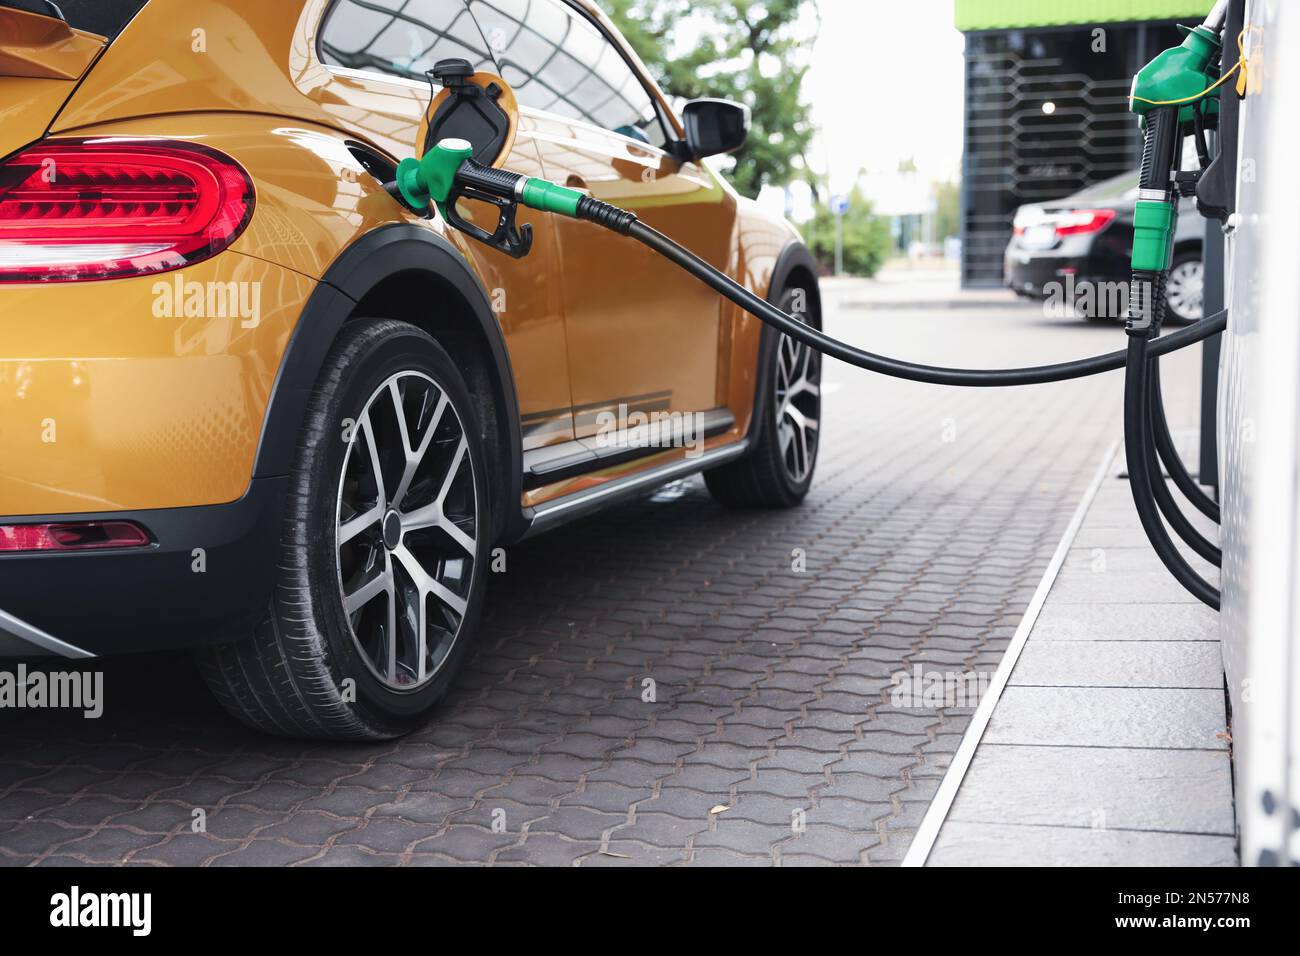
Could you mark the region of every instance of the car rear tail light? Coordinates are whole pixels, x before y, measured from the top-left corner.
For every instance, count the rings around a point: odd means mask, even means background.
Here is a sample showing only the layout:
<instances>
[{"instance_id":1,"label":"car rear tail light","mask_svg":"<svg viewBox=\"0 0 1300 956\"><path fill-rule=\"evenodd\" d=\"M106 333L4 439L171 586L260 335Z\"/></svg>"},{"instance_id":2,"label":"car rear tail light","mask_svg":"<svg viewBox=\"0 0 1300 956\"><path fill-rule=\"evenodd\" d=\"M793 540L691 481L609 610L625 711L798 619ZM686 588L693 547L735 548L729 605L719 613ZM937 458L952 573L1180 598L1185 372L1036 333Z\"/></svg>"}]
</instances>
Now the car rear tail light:
<instances>
[{"instance_id":1,"label":"car rear tail light","mask_svg":"<svg viewBox=\"0 0 1300 956\"><path fill-rule=\"evenodd\" d=\"M1099 232L1113 221L1117 213L1113 209L1101 209L1089 210L1085 209L1061 212L1054 215L1056 234L1061 236Z\"/></svg>"},{"instance_id":2,"label":"car rear tail light","mask_svg":"<svg viewBox=\"0 0 1300 956\"><path fill-rule=\"evenodd\" d=\"M148 533L136 523L125 521L88 521L18 525L0 525L0 554L18 552L61 552L140 547L148 546L151 542Z\"/></svg>"},{"instance_id":3,"label":"car rear tail light","mask_svg":"<svg viewBox=\"0 0 1300 956\"><path fill-rule=\"evenodd\" d=\"M1042 208L1038 206L1022 206L1017 209L1013 221L1013 231L1016 236L1023 236L1028 228L1043 223L1045 218Z\"/></svg>"},{"instance_id":4,"label":"car rear tail light","mask_svg":"<svg viewBox=\"0 0 1300 956\"><path fill-rule=\"evenodd\" d=\"M202 145L172 140L101 138L48 141L26 149L0 164L0 282L39 282L102 279L164 272L209 258L229 246L248 223L254 204L254 188L247 174L231 157Z\"/></svg>"}]
</instances>

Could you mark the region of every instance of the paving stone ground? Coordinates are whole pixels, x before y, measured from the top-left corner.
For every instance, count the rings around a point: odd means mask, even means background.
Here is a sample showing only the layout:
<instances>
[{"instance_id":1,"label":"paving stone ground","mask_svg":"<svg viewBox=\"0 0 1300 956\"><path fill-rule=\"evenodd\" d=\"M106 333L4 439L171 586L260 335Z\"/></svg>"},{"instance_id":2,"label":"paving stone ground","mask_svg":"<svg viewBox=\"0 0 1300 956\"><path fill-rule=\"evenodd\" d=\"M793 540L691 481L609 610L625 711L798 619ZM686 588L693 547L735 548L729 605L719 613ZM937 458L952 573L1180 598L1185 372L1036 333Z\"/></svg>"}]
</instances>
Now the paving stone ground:
<instances>
[{"instance_id":1,"label":"paving stone ground","mask_svg":"<svg viewBox=\"0 0 1300 956\"><path fill-rule=\"evenodd\" d=\"M1175 582L1144 538L1134 511L1122 449L1100 480L1058 574L1020 652L926 861L929 866L1012 865L1237 866L1235 814L1218 616ZM1218 572L1182 545L1183 557L1217 587ZM1215 524L1199 513L1189 519L1211 541L1219 540Z\"/></svg>"},{"instance_id":2,"label":"paving stone ground","mask_svg":"<svg viewBox=\"0 0 1300 956\"><path fill-rule=\"evenodd\" d=\"M831 362L828 368L819 477L805 506L788 512L729 512L714 504L698 478L509 549L506 573L494 576L481 644L452 695L425 729L399 741L366 746L281 741L242 730L212 703L185 655L138 656L105 662L106 713L96 721L65 714L0 711L0 864L248 865L252 864L761 865L895 864L902 858L974 708L894 700L893 674L993 672L1105 447L1120 431L1120 376L1014 390L953 390L882 379ZM984 295L960 308L897 281L829 284L827 331L869 348L933 363L1008 366L1058 360L1124 347L1119 328L1044 316L1040 306ZM1166 361L1166 388L1175 427L1193 423L1196 358L1189 354ZM206 832L192 832L197 810L206 816Z\"/></svg>"}]
</instances>

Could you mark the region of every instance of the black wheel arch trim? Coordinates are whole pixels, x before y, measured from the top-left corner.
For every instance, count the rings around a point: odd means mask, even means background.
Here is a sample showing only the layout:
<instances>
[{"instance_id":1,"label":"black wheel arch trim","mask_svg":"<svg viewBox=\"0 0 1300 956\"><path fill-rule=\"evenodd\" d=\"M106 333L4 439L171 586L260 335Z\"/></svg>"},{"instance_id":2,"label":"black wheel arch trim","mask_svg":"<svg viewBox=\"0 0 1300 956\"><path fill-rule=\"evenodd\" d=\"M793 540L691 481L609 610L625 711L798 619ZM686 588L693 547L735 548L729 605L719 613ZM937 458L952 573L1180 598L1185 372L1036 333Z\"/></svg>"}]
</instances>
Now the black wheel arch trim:
<instances>
[{"instance_id":1,"label":"black wheel arch trim","mask_svg":"<svg viewBox=\"0 0 1300 956\"><path fill-rule=\"evenodd\" d=\"M818 274L818 268L810 250L800 241L795 240L786 245L778 257L764 298L775 306L787 287L792 274L799 268L806 270L812 281L809 291L809 313L818 329L822 328L822 313ZM779 332L764 323L761 333L756 381L756 394L747 434L752 446L757 442L759 424L766 413L770 400L770 389L766 387L766 376L764 371L768 366L768 360L779 339Z\"/></svg>"},{"instance_id":2,"label":"black wheel arch trim","mask_svg":"<svg viewBox=\"0 0 1300 956\"><path fill-rule=\"evenodd\" d=\"M522 444L516 387L503 332L490 306L486 290L462 254L449 241L418 224L396 223L378 227L358 238L337 257L313 290L285 349L267 409L253 469L253 478L286 475L290 470L307 403L326 356L338 334L364 296L383 281L404 273L424 273L450 284L468 306L482 332L492 360L504 456L499 455L493 483L505 489L500 499L506 504L493 515L494 537L501 541L516 539L527 527L520 505L522 490Z\"/></svg>"},{"instance_id":3,"label":"black wheel arch trim","mask_svg":"<svg viewBox=\"0 0 1300 956\"><path fill-rule=\"evenodd\" d=\"M773 303L779 300L780 293L786 288L791 274L799 267L804 268L812 279L812 287L810 291L810 311L816 318L820 328L821 312L820 290L817 279L819 269L811 252L802 241L792 240L780 253L774 266L765 299Z\"/></svg>"}]
</instances>

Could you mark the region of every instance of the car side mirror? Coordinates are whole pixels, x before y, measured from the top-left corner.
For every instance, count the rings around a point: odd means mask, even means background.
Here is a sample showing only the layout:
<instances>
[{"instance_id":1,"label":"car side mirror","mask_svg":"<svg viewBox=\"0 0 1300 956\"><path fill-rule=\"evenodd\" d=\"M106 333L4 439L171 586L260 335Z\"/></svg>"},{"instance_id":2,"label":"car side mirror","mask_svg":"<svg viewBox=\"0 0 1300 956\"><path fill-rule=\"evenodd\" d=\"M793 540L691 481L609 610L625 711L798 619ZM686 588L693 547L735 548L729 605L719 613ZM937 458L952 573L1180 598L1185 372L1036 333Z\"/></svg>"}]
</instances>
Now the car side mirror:
<instances>
[{"instance_id":1,"label":"car side mirror","mask_svg":"<svg viewBox=\"0 0 1300 956\"><path fill-rule=\"evenodd\" d=\"M745 143L750 128L751 112L748 106L728 100L712 98L702 98L688 101L683 108L683 120L686 132L687 148L694 159L736 151Z\"/></svg>"}]
</instances>

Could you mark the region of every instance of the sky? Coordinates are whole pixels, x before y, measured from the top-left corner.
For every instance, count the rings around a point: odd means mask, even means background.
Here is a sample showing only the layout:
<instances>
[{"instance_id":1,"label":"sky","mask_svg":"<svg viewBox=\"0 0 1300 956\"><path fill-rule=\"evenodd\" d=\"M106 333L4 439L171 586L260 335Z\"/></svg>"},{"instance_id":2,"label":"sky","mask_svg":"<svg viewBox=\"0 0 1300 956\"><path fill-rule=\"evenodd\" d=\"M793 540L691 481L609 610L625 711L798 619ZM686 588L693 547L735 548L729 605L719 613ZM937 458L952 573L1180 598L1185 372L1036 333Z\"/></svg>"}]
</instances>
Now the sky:
<instances>
[{"instance_id":1,"label":"sky","mask_svg":"<svg viewBox=\"0 0 1300 956\"><path fill-rule=\"evenodd\" d=\"M828 174L832 194L851 189L860 168L884 173L896 170L900 161L912 158L923 181L954 179L959 175L962 148L964 51L963 35L953 27L953 0L820 0L821 27L803 92L820 132L808 156L818 173ZM763 199L779 208L785 201L779 193ZM804 196L796 198L796 207L804 205Z\"/></svg>"}]
</instances>

